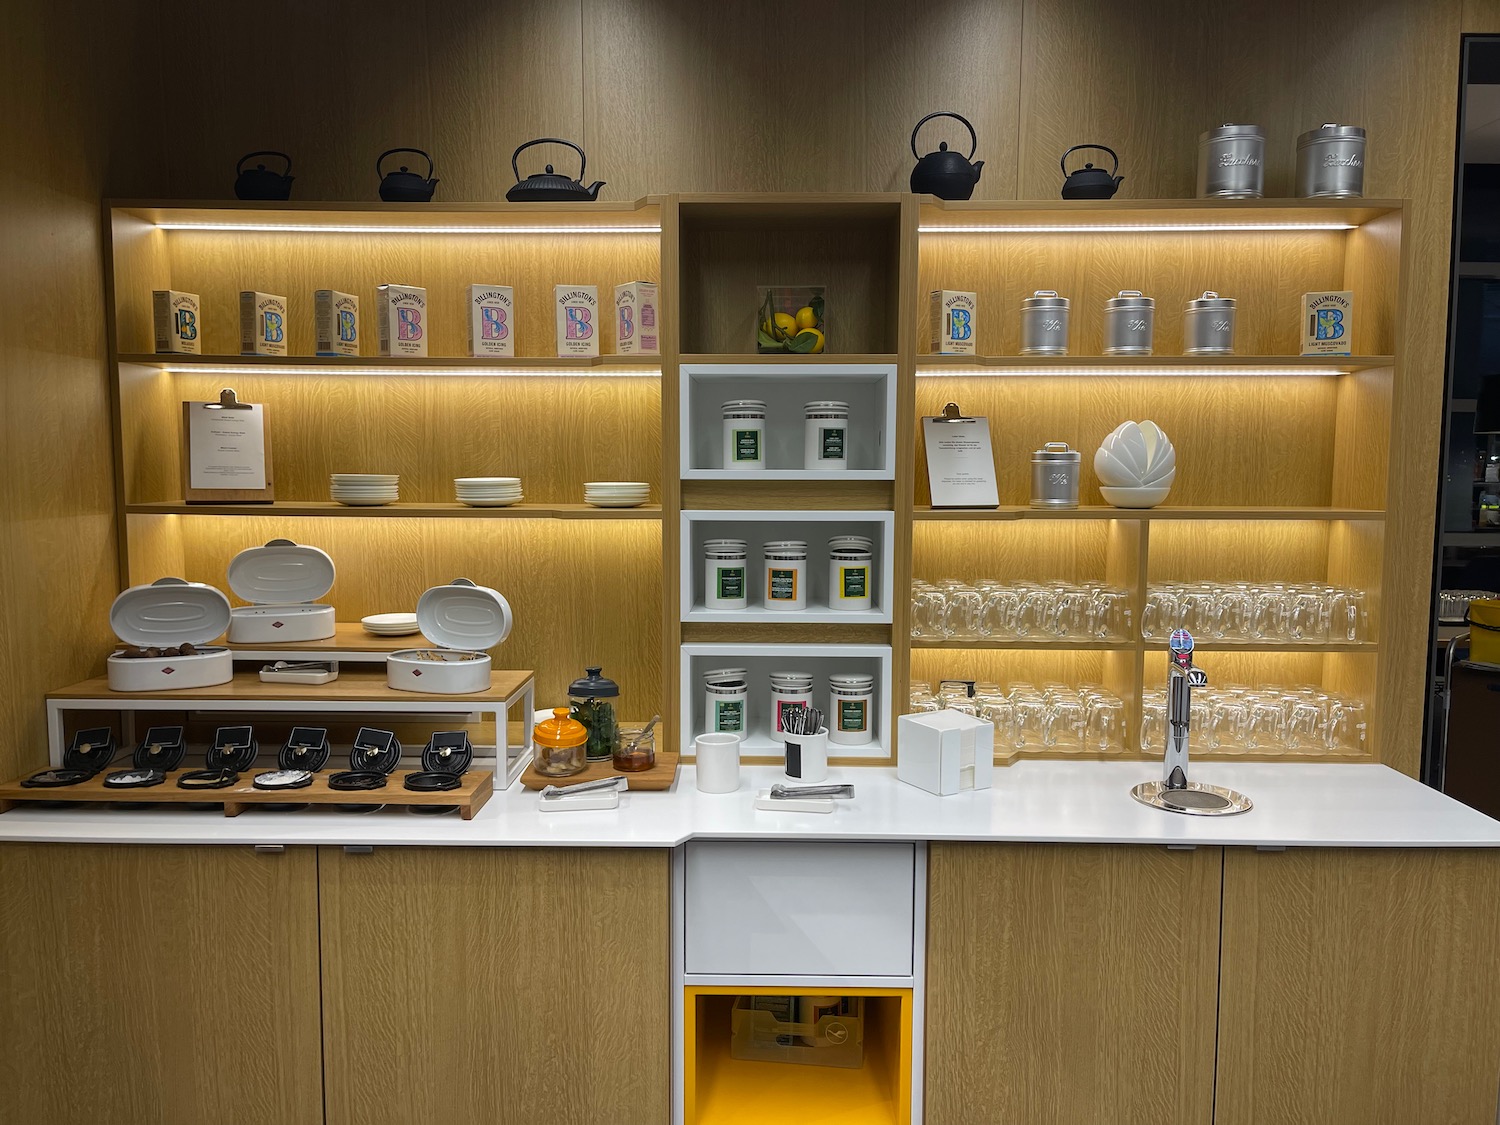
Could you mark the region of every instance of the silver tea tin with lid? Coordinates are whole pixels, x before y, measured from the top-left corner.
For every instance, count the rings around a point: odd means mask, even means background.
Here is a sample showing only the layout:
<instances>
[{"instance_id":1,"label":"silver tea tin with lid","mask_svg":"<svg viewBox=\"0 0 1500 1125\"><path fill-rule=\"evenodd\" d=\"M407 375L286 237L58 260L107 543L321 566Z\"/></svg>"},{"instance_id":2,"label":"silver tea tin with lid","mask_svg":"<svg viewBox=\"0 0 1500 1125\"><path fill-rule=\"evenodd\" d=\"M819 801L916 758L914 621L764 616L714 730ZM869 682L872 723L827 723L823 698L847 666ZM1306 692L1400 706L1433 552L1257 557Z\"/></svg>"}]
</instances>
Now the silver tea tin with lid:
<instances>
[{"instance_id":1,"label":"silver tea tin with lid","mask_svg":"<svg viewBox=\"0 0 1500 1125\"><path fill-rule=\"evenodd\" d=\"M1056 291L1040 290L1022 301L1021 326L1021 355L1067 355L1069 346L1070 303L1068 298L1060 296Z\"/></svg>"},{"instance_id":2,"label":"silver tea tin with lid","mask_svg":"<svg viewBox=\"0 0 1500 1125\"><path fill-rule=\"evenodd\" d=\"M1104 321L1104 342L1103 353L1107 355L1151 355L1153 350L1154 324L1154 299L1134 290L1123 290L1106 302Z\"/></svg>"},{"instance_id":3,"label":"silver tea tin with lid","mask_svg":"<svg viewBox=\"0 0 1500 1125\"><path fill-rule=\"evenodd\" d=\"M1049 442L1032 454L1032 507L1057 509L1078 507L1081 452L1072 449L1064 442Z\"/></svg>"},{"instance_id":4,"label":"silver tea tin with lid","mask_svg":"<svg viewBox=\"0 0 1500 1125\"><path fill-rule=\"evenodd\" d=\"M1363 127L1327 123L1299 136L1297 147L1297 196L1304 198L1357 198L1362 197L1366 135Z\"/></svg>"},{"instance_id":5,"label":"silver tea tin with lid","mask_svg":"<svg viewBox=\"0 0 1500 1125\"><path fill-rule=\"evenodd\" d=\"M1236 310L1236 301L1232 298L1222 297L1214 291L1205 291L1202 296L1188 301L1184 317L1184 355L1225 355L1233 353Z\"/></svg>"},{"instance_id":6,"label":"silver tea tin with lid","mask_svg":"<svg viewBox=\"0 0 1500 1125\"><path fill-rule=\"evenodd\" d=\"M1258 198L1263 195L1264 175L1264 135L1257 125L1226 124L1200 134L1197 188L1197 198Z\"/></svg>"}]
</instances>

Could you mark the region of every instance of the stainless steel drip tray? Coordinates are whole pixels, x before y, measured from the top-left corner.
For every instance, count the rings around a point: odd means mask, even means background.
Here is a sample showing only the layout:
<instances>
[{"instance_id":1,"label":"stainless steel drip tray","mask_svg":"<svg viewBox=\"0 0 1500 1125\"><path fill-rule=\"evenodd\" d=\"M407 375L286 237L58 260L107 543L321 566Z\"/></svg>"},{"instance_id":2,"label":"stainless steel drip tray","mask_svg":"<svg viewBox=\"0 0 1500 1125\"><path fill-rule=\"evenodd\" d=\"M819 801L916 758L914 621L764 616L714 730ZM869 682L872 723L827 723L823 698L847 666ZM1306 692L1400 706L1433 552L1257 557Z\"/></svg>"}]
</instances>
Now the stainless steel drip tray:
<instances>
[{"instance_id":1,"label":"stainless steel drip tray","mask_svg":"<svg viewBox=\"0 0 1500 1125\"><path fill-rule=\"evenodd\" d=\"M1185 789L1168 789L1163 781L1142 782L1131 789L1132 797L1144 804L1165 811L1200 816L1222 816L1239 814L1250 810L1254 804L1245 795L1226 787L1190 781Z\"/></svg>"}]
</instances>

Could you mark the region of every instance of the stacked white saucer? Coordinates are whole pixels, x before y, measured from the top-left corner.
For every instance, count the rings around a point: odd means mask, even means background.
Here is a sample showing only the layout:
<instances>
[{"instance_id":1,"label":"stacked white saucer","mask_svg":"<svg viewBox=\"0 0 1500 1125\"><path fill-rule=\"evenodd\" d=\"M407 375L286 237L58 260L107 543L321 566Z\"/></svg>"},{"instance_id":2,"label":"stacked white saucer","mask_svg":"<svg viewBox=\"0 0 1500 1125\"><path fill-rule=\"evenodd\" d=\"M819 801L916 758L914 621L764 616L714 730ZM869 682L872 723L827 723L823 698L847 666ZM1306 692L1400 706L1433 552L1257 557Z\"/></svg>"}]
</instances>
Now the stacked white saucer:
<instances>
[{"instance_id":1,"label":"stacked white saucer","mask_svg":"<svg viewBox=\"0 0 1500 1125\"><path fill-rule=\"evenodd\" d=\"M387 504L398 500L399 474L331 474L330 479L331 498L338 503L353 506L370 506Z\"/></svg>"},{"instance_id":2,"label":"stacked white saucer","mask_svg":"<svg viewBox=\"0 0 1500 1125\"><path fill-rule=\"evenodd\" d=\"M459 503L475 507L507 506L518 502L523 498L520 478L507 477L454 478L456 498Z\"/></svg>"},{"instance_id":3,"label":"stacked white saucer","mask_svg":"<svg viewBox=\"0 0 1500 1125\"><path fill-rule=\"evenodd\" d=\"M634 507L645 503L649 497L649 485L644 482L586 482L584 493L584 499L587 504L598 507Z\"/></svg>"},{"instance_id":4,"label":"stacked white saucer","mask_svg":"<svg viewBox=\"0 0 1500 1125\"><path fill-rule=\"evenodd\" d=\"M371 615L362 618L361 623L365 631L373 635L382 636L404 636L419 633L419 624L415 613L397 612Z\"/></svg>"}]
</instances>

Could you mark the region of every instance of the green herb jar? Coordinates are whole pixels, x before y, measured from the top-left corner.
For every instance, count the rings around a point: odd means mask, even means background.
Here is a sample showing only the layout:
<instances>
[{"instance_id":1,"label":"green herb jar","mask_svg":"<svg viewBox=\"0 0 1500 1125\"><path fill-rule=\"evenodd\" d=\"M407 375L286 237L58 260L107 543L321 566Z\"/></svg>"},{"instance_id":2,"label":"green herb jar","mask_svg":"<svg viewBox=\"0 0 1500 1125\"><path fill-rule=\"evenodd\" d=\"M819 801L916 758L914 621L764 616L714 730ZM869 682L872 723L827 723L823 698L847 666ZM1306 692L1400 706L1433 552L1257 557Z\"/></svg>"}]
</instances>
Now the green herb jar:
<instances>
[{"instance_id":1,"label":"green herb jar","mask_svg":"<svg viewBox=\"0 0 1500 1125\"><path fill-rule=\"evenodd\" d=\"M582 724L587 732L586 755L588 762L611 761L619 745L619 729L613 700L619 697L619 687L615 682L602 676L602 667L588 667L585 677L575 680L570 686L569 695L573 719Z\"/></svg>"}]
</instances>

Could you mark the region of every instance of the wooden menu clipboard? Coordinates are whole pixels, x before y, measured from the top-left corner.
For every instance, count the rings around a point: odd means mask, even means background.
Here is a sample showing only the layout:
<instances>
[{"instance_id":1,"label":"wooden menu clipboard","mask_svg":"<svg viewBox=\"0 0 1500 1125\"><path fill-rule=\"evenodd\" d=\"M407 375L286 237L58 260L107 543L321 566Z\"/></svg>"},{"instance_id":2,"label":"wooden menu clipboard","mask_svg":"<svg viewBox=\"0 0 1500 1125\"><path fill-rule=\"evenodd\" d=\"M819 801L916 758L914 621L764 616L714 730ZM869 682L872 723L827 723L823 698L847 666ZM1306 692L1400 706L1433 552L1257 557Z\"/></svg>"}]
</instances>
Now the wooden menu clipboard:
<instances>
[{"instance_id":1,"label":"wooden menu clipboard","mask_svg":"<svg viewBox=\"0 0 1500 1125\"><path fill-rule=\"evenodd\" d=\"M188 503L270 503L275 501L275 494L270 444L264 430L267 420L266 408L262 405L240 403L232 389L226 388L220 392L218 403L182 402L181 465L184 500ZM225 411L259 409L261 413L265 488L194 488L192 482L192 424L197 411Z\"/></svg>"}]
</instances>

